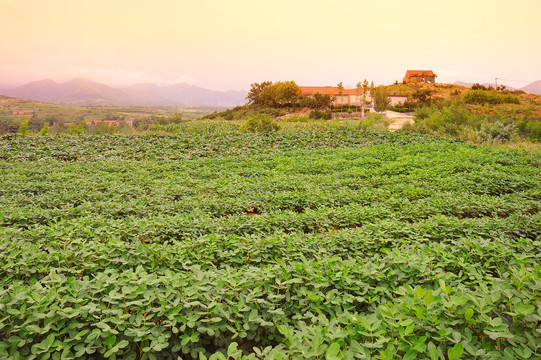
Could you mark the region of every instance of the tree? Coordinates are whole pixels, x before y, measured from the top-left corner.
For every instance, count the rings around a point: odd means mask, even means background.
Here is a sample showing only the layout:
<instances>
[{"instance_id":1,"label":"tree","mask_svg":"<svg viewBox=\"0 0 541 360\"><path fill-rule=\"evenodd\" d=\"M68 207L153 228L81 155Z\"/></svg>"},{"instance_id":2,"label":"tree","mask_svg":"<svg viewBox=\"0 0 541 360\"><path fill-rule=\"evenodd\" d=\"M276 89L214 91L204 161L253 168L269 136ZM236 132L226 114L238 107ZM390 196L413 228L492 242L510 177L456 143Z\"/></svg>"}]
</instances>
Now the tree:
<instances>
[{"instance_id":1,"label":"tree","mask_svg":"<svg viewBox=\"0 0 541 360\"><path fill-rule=\"evenodd\" d=\"M342 97L344 90L343 83L341 82L337 84L339 96ZM342 110L342 103L341 104L341 112ZM340 100L342 101L342 99Z\"/></svg>"},{"instance_id":2,"label":"tree","mask_svg":"<svg viewBox=\"0 0 541 360\"><path fill-rule=\"evenodd\" d=\"M24 136L28 136L29 135L28 126L28 121L24 121L20 126L18 132L20 134Z\"/></svg>"},{"instance_id":3,"label":"tree","mask_svg":"<svg viewBox=\"0 0 541 360\"><path fill-rule=\"evenodd\" d=\"M433 92L429 89L419 89L413 93L412 97L417 100L417 103L424 106L430 105L432 99L431 97Z\"/></svg>"},{"instance_id":4,"label":"tree","mask_svg":"<svg viewBox=\"0 0 541 360\"><path fill-rule=\"evenodd\" d=\"M19 124L15 121L9 118L8 116L0 115L0 134L14 133L18 131L19 127Z\"/></svg>"},{"instance_id":5,"label":"tree","mask_svg":"<svg viewBox=\"0 0 541 360\"><path fill-rule=\"evenodd\" d=\"M333 96L329 94L322 94L318 92L314 93L313 98L314 108L319 109L326 109L330 108L334 100Z\"/></svg>"},{"instance_id":6,"label":"tree","mask_svg":"<svg viewBox=\"0 0 541 360\"><path fill-rule=\"evenodd\" d=\"M390 102L386 89L382 86L378 86L375 90L374 103L374 108L376 112L382 112L386 110Z\"/></svg>"},{"instance_id":7,"label":"tree","mask_svg":"<svg viewBox=\"0 0 541 360\"><path fill-rule=\"evenodd\" d=\"M86 121L84 120L82 120L77 123L78 124L73 124L69 126L68 127L68 132L73 135L77 135L81 134L85 131L86 125Z\"/></svg>"},{"instance_id":8,"label":"tree","mask_svg":"<svg viewBox=\"0 0 541 360\"><path fill-rule=\"evenodd\" d=\"M300 100L300 105L303 107L307 107L311 109L315 109L324 110L328 109L331 107L334 100L334 96L327 94L323 94L316 92L311 96L302 96Z\"/></svg>"},{"instance_id":9,"label":"tree","mask_svg":"<svg viewBox=\"0 0 541 360\"><path fill-rule=\"evenodd\" d=\"M356 89L357 99L359 100L361 97L362 87L362 83L360 82L359 81L356 85ZM362 107L362 100L361 102L361 109Z\"/></svg>"},{"instance_id":10,"label":"tree","mask_svg":"<svg viewBox=\"0 0 541 360\"><path fill-rule=\"evenodd\" d=\"M251 104L260 105L270 107L277 107L287 105L293 105L298 103L302 96L302 92L299 86L293 81L280 81L275 83L269 82L264 82L260 84L256 83L253 84L247 98Z\"/></svg>"},{"instance_id":11,"label":"tree","mask_svg":"<svg viewBox=\"0 0 541 360\"><path fill-rule=\"evenodd\" d=\"M49 136L50 134L49 128L49 124L47 121L43 126L39 132L39 135L42 136Z\"/></svg>"},{"instance_id":12,"label":"tree","mask_svg":"<svg viewBox=\"0 0 541 360\"><path fill-rule=\"evenodd\" d=\"M282 105L290 104L291 105L295 104L301 99L302 92L299 86L293 81L279 81L271 86L273 93L274 100L277 104Z\"/></svg>"},{"instance_id":13,"label":"tree","mask_svg":"<svg viewBox=\"0 0 541 360\"><path fill-rule=\"evenodd\" d=\"M266 82L258 83L253 83L251 84L251 88L246 98L249 102L251 104L263 105L262 100L264 100L259 97L264 90L272 85L272 81L264 81Z\"/></svg>"},{"instance_id":14,"label":"tree","mask_svg":"<svg viewBox=\"0 0 541 360\"><path fill-rule=\"evenodd\" d=\"M364 79L362 85L363 90L361 102L362 114L363 119L364 117L364 105L366 104L367 100L367 94L369 91L369 84L367 79Z\"/></svg>"}]
</instances>

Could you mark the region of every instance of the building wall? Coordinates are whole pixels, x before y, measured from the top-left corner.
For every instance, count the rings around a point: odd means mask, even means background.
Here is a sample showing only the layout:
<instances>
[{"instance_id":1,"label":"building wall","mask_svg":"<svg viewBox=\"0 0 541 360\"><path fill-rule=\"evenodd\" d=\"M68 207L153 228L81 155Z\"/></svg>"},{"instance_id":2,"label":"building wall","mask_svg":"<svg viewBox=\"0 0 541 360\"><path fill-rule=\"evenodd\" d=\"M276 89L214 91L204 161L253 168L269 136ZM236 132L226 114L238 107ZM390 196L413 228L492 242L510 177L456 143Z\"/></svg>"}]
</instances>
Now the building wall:
<instances>
[{"instance_id":1,"label":"building wall","mask_svg":"<svg viewBox=\"0 0 541 360\"><path fill-rule=\"evenodd\" d=\"M401 105L402 104L407 100L407 96L389 96L390 101L390 105L393 106Z\"/></svg>"},{"instance_id":2,"label":"building wall","mask_svg":"<svg viewBox=\"0 0 541 360\"><path fill-rule=\"evenodd\" d=\"M362 99L362 95L335 95L335 99L333 103L333 105L337 106L346 105L351 105L360 106L361 104ZM367 104L371 102L372 100L369 94L367 94L365 100Z\"/></svg>"}]
</instances>

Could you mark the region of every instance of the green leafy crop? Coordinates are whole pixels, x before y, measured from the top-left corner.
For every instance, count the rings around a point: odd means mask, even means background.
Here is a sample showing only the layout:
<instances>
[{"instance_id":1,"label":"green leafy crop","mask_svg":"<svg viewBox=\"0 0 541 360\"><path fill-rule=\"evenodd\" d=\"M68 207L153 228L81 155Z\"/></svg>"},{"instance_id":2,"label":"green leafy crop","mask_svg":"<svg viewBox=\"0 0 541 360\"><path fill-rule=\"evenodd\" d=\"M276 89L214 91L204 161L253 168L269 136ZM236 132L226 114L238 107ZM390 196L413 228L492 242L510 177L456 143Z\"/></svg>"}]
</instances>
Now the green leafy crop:
<instances>
[{"instance_id":1,"label":"green leafy crop","mask_svg":"<svg viewBox=\"0 0 541 360\"><path fill-rule=\"evenodd\" d=\"M423 359L533 359L541 357L541 180L539 155L465 144L425 135L369 133L356 129L330 128L321 131L305 130L258 133L196 132L178 136L57 138L4 136L0 141L0 358L15 359Z\"/></svg>"}]
</instances>

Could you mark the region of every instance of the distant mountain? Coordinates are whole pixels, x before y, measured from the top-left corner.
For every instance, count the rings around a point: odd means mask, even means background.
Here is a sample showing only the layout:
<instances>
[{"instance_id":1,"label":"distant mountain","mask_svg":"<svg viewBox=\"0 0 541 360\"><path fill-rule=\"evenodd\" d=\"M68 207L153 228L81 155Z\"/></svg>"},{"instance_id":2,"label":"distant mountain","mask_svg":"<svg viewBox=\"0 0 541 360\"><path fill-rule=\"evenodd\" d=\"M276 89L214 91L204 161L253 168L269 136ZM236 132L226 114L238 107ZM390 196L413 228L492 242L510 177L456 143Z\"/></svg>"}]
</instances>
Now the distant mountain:
<instances>
[{"instance_id":1,"label":"distant mountain","mask_svg":"<svg viewBox=\"0 0 541 360\"><path fill-rule=\"evenodd\" d=\"M528 93L534 94L541 95L541 80L537 80L526 86L520 89L521 90Z\"/></svg>"},{"instance_id":2,"label":"distant mountain","mask_svg":"<svg viewBox=\"0 0 541 360\"><path fill-rule=\"evenodd\" d=\"M452 84L455 85L456 85L470 88L473 84L474 83L470 83L459 81L457 81Z\"/></svg>"},{"instance_id":3,"label":"distant mountain","mask_svg":"<svg viewBox=\"0 0 541 360\"><path fill-rule=\"evenodd\" d=\"M162 86L150 83L132 85L122 89L130 94L139 94L143 92L155 94L166 100L168 102L174 104L184 105L188 104L193 105L203 105L232 106L241 105L246 103L246 97L247 93L244 91L230 91L224 92L211 90L183 83L165 86Z\"/></svg>"},{"instance_id":4,"label":"distant mountain","mask_svg":"<svg viewBox=\"0 0 541 360\"><path fill-rule=\"evenodd\" d=\"M193 105L234 106L244 104L247 93L243 91L231 91L225 92L206 89L186 84L179 84L167 86L161 86L154 84L139 84L121 88L116 88L81 78L77 78L64 83L57 83L51 80L47 79L8 89L0 90L0 94L19 98L59 104L78 105L109 105L132 106L137 105L146 106Z\"/></svg>"}]
</instances>

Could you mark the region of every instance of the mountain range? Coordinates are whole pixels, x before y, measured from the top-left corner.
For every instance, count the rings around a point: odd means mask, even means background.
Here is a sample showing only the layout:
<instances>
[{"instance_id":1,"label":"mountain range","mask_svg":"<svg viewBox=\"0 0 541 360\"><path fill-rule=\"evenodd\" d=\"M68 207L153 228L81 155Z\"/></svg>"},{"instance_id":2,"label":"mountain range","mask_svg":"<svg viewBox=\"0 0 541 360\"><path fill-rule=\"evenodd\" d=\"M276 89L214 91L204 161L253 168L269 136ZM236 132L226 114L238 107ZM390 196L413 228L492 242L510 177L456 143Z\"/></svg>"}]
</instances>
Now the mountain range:
<instances>
[{"instance_id":1,"label":"mountain range","mask_svg":"<svg viewBox=\"0 0 541 360\"><path fill-rule=\"evenodd\" d=\"M521 90L527 93L541 95L541 80L538 80L533 82L526 86L519 89L518 90ZM474 84L472 83L465 82L459 81L457 81L453 84L466 87L470 87ZM496 87L494 83L484 83L480 85ZM516 88L511 87L507 85L505 85L507 90L517 90Z\"/></svg>"},{"instance_id":2,"label":"mountain range","mask_svg":"<svg viewBox=\"0 0 541 360\"><path fill-rule=\"evenodd\" d=\"M67 82L58 83L48 79L32 82L21 86L0 90L0 94L20 98L58 104L75 105L158 106L191 105L209 105L230 107L245 104L247 92L243 91L215 91L183 83L165 86L150 83L138 84L122 87L113 87L81 78L77 78Z\"/></svg>"}]
</instances>

